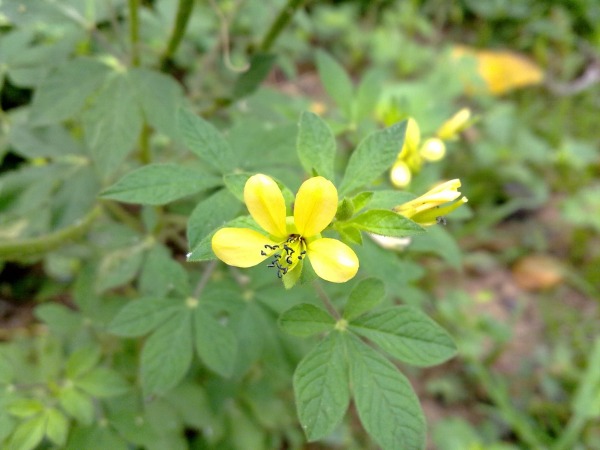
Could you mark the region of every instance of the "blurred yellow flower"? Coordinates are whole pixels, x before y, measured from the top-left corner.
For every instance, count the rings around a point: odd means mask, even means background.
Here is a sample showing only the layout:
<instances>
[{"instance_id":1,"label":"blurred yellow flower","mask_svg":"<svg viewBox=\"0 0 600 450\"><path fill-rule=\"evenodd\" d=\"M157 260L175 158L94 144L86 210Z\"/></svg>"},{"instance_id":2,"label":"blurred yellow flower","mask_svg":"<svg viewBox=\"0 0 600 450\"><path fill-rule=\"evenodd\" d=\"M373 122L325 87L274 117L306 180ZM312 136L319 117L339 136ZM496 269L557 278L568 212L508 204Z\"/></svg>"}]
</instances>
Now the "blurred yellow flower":
<instances>
[{"instance_id":1,"label":"blurred yellow flower","mask_svg":"<svg viewBox=\"0 0 600 450\"><path fill-rule=\"evenodd\" d=\"M217 231L212 239L212 248L217 257L228 265L244 268L254 266L268 258L273 258L269 267L277 268L277 276L288 282L285 287L290 287L300 276L304 257L308 258L316 274L325 280L338 283L347 281L356 275L359 265L358 258L352 249L340 241L329 238L322 238L320 234L332 221L336 213L338 202L337 190L331 181L319 176L308 179L301 186L296 196L293 216L286 218L286 206L282 192L274 180L266 175L258 174L249 178L244 189L244 200L251 216L266 233L262 233L248 228L223 228Z\"/></svg>"},{"instance_id":2,"label":"blurred yellow flower","mask_svg":"<svg viewBox=\"0 0 600 450\"><path fill-rule=\"evenodd\" d=\"M466 197L461 197L459 190L461 183L459 179L454 179L449 181L439 184L426 193L412 200L394 208L394 211L424 226L428 226L437 223L439 217L442 217L468 201ZM449 205L441 206L447 203Z\"/></svg>"},{"instance_id":3,"label":"blurred yellow flower","mask_svg":"<svg viewBox=\"0 0 600 450\"><path fill-rule=\"evenodd\" d=\"M443 140L449 140L454 139L457 135L459 133L468 126L471 118L471 111L467 108L463 108L456 113L439 127L436 133L437 137Z\"/></svg>"},{"instance_id":4,"label":"blurred yellow flower","mask_svg":"<svg viewBox=\"0 0 600 450\"><path fill-rule=\"evenodd\" d=\"M538 85L542 83L544 78L544 74L541 68L536 64L524 56L514 52L506 50L479 50L463 46L455 46L452 50L452 57L458 60L465 58L472 58L476 61L478 73L485 82L487 90L492 94L499 95L521 87L532 85ZM474 86L467 84L466 88L471 93L477 89Z\"/></svg>"},{"instance_id":5,"label":"blurred yellow flower","mask_svg":"<svg viewBox=\"0 0 600 450\"><path fill-rule=\"evenodd\" d=\"M435 138L429 138L424 141L419 150L419 152L423 159L430 162L440 161L445 155L446 151L446 147L443 141L439 138L433 137Z\"/></svg>"}]
</instances>

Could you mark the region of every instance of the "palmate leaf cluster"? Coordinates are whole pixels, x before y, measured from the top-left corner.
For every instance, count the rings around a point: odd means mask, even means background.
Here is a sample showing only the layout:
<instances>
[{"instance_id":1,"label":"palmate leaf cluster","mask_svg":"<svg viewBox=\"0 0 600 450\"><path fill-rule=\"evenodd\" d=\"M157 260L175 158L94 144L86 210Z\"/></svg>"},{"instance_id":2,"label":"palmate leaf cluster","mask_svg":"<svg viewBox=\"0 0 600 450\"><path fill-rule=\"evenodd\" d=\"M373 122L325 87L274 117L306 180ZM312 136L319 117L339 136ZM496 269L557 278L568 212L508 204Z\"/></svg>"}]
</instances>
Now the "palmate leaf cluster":
<instances>
[{"instance_id":1,"label":"palmate leaf cluster","mask_svg":"<svg viewBox=\"0 0 600 450\"><path fill-rule=\"evenodd\" d=\"M382 448L423 448L426 428L419 401L397 362L423 367L438 364L455 355L452 338L419 308L419 291L411 284L424 273L416 263L376 246L367 236L371 233L399 238L425 233L420 225L390 210L414 196L382 187L381 180L396 158L404 138L405 121L380 130L371 118L378 93L379 75L370 72L355 88L345 70L326 53L319 53L315 61L325 89L338 106L341 119L360 131L349 134L350 148L339 148L332 127L322 118L306 109L306 102L294 102L258 88L275 60L272 55L257 53L250 59L251 69L230 82L226 104L234 105L227 118L202 118L180 83L151 60L146 64L129 64L113 55L94 51L97 30L83 26L110 20L112 9L101 7L91 12L75 2L41 2L22 15L15 1L2 6L13 27L2 39L2 77L16 89L32 89L31 101L8 110L2 118L7 133L3 150L19 160L16 168L1 174L0 255L8 264L36 265L48 275L38 297L46 302L34 307L36 322L22 334L11 332L0 348L0 446L21 450L47 445L71 449L125 449L133 446L152 449L184 449L191 445L213 448L300 448L306 440L321 440L340 429L350 434L344 418L352 401L365 430ZM355 247L361 266L357 281L323 288L333 307L324 311L312 287L310 266L300 285L286 292L273 272L263 266L244 272L217 263L209 242L215 231L224 225L256 228L243 203L243 188L248 177L260 171L276 178L289 205L301 180L317 174L335 182L341 199L336 220L327 231ZM36 39L32 31L43 19L59 25ZM399 297L413 306L396 304Z\"/></svg>"}]
</instances>

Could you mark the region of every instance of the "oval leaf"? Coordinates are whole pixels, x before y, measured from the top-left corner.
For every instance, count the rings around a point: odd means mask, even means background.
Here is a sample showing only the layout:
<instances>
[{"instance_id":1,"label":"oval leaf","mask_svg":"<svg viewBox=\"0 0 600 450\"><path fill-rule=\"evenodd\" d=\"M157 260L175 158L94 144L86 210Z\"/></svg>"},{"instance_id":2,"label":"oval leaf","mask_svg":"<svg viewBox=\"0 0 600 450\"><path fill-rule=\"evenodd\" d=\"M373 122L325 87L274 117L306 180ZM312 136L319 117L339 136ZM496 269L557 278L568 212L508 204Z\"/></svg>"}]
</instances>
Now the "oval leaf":
<instances>
[{"instance_id":1,"label":"oval leaf","mask_svg":"<svg viewBox=\"0 0 600 450\"><path fill-rule=\"evenodd\" d=\"M312 304L300 304L289 309L282 314L279 319L279 325L283 330L292 335L302 337L307 337L316 334L332 330L335 325L335 320L324 310Z\"/></svg>"}]
</instances>

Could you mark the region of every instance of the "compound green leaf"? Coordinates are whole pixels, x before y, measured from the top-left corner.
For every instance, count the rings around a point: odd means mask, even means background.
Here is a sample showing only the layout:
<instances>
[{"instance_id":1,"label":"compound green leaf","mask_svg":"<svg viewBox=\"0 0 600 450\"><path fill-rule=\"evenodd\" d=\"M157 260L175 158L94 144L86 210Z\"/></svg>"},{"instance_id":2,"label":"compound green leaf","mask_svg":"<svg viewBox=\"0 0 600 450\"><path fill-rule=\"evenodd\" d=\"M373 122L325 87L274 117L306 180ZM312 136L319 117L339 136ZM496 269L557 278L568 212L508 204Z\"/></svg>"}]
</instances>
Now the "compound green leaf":
<instances>
[{"instance_id":1,"label":"compound green leaf","mask_svg":"<svg viewBox=\"0 0 600 450\"><path fill-rule=\"evenodd\" d=\"M367 278L362 280L352 289L345 307L343 315L344 319L350 321L368 311L378 305L383 299L385 295L385 286L383 282L376 278Z\"/></svg>"},{"instance_id":2,"label":"compound green leaf","mask_svg":"<svg viewBox=\"0 0 600 450\"><path fill-rule=\"evenodd\" d=\"M372 133L363 140L352 154L347 165L344 177L339 189L341 197L363 186L368 185L390 168L395 160L403 145L406 126L406 120L383 130L377 131Z\"/></svg>"},{"instance_id":3,"label":"compound green leaf","mask_svg":"<svg viewBox=\"0 0 600 450\"><path fill-rule=\"evenodd\" d=\"M267 53L255 53L250 60L250 68L238 77L234 86L233 93L233 97L236 99L240 99L249 95L256 91L262 82L268 75L276 59L275 55Z\"/></svg>"},{"instance_id":4,"label":"compound green leaf","mask_svg":"<svg viewBox=\"0 0 600 450\"><path fill-rule=\"evenodd\" d=\"M196 350L201 360L212 370L225 377L231 376L236 358L237 346L237 341L230 329L222 325L202 307L197 307L194 311L194 337Z\"/></svg>"},{"instance_id":5,"label":"compound green leaf","mask_svg":"<svg viewBox=\"0 0 600 450\"><path fill-rule=\"evenodd\" d=\"M61 65L45 79L35 91L31 107L31 122L36 125L43 125L57 123L76 116L83 107L89 96L101 86L110 70L108 66L92 59L84 58L78 58Z\"/></svg>"},{"instance_id":6,"label":"compound green leaf","mask_svg":"<svg viewBox=\"0 0 600 450\"><path fill-rule=\"evenodd\" d=\"M193 348L191 315L189 310L183 310L170 318L157 329L147 340L142 351L140 368L143 391L148 394L164 394L179 383L188 371L192 360Z\"/></svg>"},{"instance_id":7,"label":"compound green leaf","mask_svg":"<svg viewBox=\"0 0 600 450\"><path fill-rule=\"evenodd\" d=\"M140 274L138 287L142 295L151 296L157 298L164 297L169 293L176 292L184 296L188 294L190 289L187 271L183 267L177 260L172 257L170 252L164 245L155 245L148 253L145 260Z\"/></svg>"},{"instance_id":8,"label":"compound green leaf","mask_svg":"<svg viewBox=\"0 0 600 450\"><path fill-rule=\"evenodd\" d=\"M63 447L66 442L69 429L69 423L65 415L55 408L50 408L45 413L47 421L46 426L46 434L49 440L58 446Z\"/></svg>"},{"instance_id":9,"label":"compound green leaf","mask_svg":"<svg viewBox=\"0 0 600 450\"><path fill-rule=\"evenodd\" d=\"M328 54L322 51L318 51L316 57L316 64L320 79L327 93L336 103L347 118L351 118L352 107L352 103L354 95L354 86L349 76L340 64Z\"/></svg>"},{"instance_id":10,"label":"compound green leaf","mask_svg":"<svg viewBox=\"0 0 600 450\"><path fill-rule=\"evenodd\" d=\"M314 305L305 303L293 307L284 312L279 319L279 325L283 330L292 335L302 337L306 337L332 330L336 322L326 311Z\"/></svg>"},{"instance_id":11,"label":"compound green leaf","mask_svg":"<svg viewBox=\"0 0 600 450\"><path fill-rule=\"evenodd\" d=\"M348 407L350 396L343 338L340 333L332 332L306 355L294 371L293 384L298 416L308 440L312 441L328 436L341 421Z\"/></svg>"},{"instance_id":12,"label":"compound green leaf","mask_svg":"<svg viewBox=\"0 0 600 450\"><path fill-rule=\"evenodd\" d=\"M355 217L347 222L364 231L384 236L399 237L411 236L416 234L420 234L425 232L424 228L415 222L390 210L385 210L371 209Z\"/></svg>"},{"instance_id":13,"label":"compound green leaf","mask_svg":"<svg viewBox=\"0 0 600 450\"><path fill-rule=\"evenodd\" d=\"M84 393L75 387L71 386L61 390L59 396L59 403L66 413L83 425L91 425L95 416L95 407L92 399L88 394Z\"/></svg>"},{"instance_id":14,"label":"compound green leaf","mask_svg":"<svg viewBox=\"0 0 600 450\"><path fill-rule=\"evenodd\" d=\"M16 428L9 441L8 449L13 450L32 450L40 443L44 436L46 427L46 417L44 414L40 414L26 421L20 423Z\"/></svg>"},{"instance_id":15,"label":"compound green leaf","mask_svg":"<svg viewBox=\"0 0 600 450\"><path fill-rule=\"evenodd\" d=\"M77 349L70 355L66 365L65 372L66 376L71 379L81 375L87 372L97 365L101 357L101 351L99 346L96 345L92 346L87 346Z\"/></svg>"},{"instance_id":16,"label":"compound green leaf","mask_svg":"<svg viewBox=\"0 0 600 450\"><path fill-rule=\"evenodd\" d=\"M194 169L176 164L151 164L139 168L129 173L114 184L103 191L101 196L107 198L124 202L151 205L163 205L195 193L215 187L221 184L220 179Z\"/></svg>"},{"instance_id":17,"label":"compound green leaf","mask_svg":"<svg viewBox=\"0 0 600 450\"><path fill-rule=\"evenodd\" d=\"M213 125L199 116L186 109L180 109L178 125L180 134L184 142L188 148L206 163L223 173L229 172L235 168L236 160L235 154L228 143Z\"/></svg>"},{"instance_id":18,"label":"compound green leaf","mask_svg":"<svg viewBox=\"0 0 600 450\"><path fill-rule=\"evenodd\" d=\"M222 226L237 215L241 207L239 200L226 189L221 189L199 203L189 217L187 228L187 237L190 248L194 248L198 243L214 230Z\"/></svg>"},{"instance_id":19,"label":"compound green leaf","mask_svg":"<svg viewBox=\"0 0 600 450\"><path fill-rule=\"evenodd\" d=\"M150 125L162 133L174 139L178 139L177 120L177 112L183 100L183 92L180 84L172 78L156 71L140 68L135 68L131 70L130 75L137 99L142 109L145 118Z\"/></svg>"},{"instance_id":20,"label":"compound green leaf","mask_svg":"<svg viewBox=\"0 0 600 450\"><path fill-rule=\"evenodd\" d=\"M120 374L114 370L104 367L98 367L83 375L74 380L75 385L91 395L95 397L102 398L112 397L121 395L125 393L129 390L129 386Z\"/></svg>"},{"instance_id":21,"label":"compound green leaf","mask_svg":"<svg viewBox=\"0 0 600 450\"><path fill-rule=\"evenodd\" d=\"M398 306L371 313L359 318L350 324L350 329L367 338L394 357L409 364L425 367L441 363L455 355L456 347L450 335L441 327L426 315L417 309L409 306Z\"/></svg>"},{"instance_id":22,"label":"compound green leaf","mask_svg":"<svg viewBox=\"0 0 600 450\"><path fill-rule=\"evenodd\" d=\"M318 116L311 112L303 112L300 119L297 141L297 152L301 163L305 171L310 174L314 172L332 181L334 180L334 161L336 149L336 145L334 136L328 125Z\"/></svg>"},{"instance_id":23,"label":"compound green leaf","mask_svg":"<svg viewBox=\"0 0 600 450\"><path fill-rule=\"evenodd\" d=\"M375 350L356 338L352 336L348 341L348 355L350 363L350 380L353 390L355 403L361 422L368 433L384 450L421 450L425 448L425 419L417 397L408 381L393 364L382 356Z\"/></svg>"},{"instance_id":24,"label":"compound green leaf","mask_svg":"<svg viewBox=\"0 0 600 450\"><path fill-rule=\"evenodd\" d=\"M108 326L108 332L123 337L135 337L144 335L151 331L170 318L183 308L183 303L179 300L160 298L140 298L129 303L123 307Z\"/></svg>"},{"instance_id":25,"label":"compound green leaf","mask_svg":"<svg viewBox=\"0 0 600 450\"><path fill-rule=\"evenodd\" d=\"M135 91L127 73L114 73L109 76L108 80L94 97L93 102L83 115L83 121L86 141L93 158L103 175L107 175L113 172L123 161L133 149L142 127L142 113L135 97Z\"/></svg>"}]
</instances>

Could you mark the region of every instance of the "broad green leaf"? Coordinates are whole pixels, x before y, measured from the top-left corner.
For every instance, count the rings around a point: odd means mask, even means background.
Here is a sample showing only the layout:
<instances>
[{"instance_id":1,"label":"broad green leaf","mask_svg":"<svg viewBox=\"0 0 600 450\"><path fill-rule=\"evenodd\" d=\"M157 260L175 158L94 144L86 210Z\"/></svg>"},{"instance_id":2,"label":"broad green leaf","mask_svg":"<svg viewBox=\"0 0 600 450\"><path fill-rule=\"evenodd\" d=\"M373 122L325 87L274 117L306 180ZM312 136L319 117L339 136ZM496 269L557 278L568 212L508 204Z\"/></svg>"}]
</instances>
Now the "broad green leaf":
<instances>
[{"instance_id":1,"label":"broad green leaf","mask_svg":"<svg viewBox=\"0 0 600 450\"><path fill-rule=\"evenodd\" d=\"M302 337L306 337L332 330L335 324L335 320L324 310L312 304L303 303L295 306L289 309L282 314L279 319L279 325L283 330L292 335Z\"/></svg>"},{"instance_id":2,"label":"broad green leaf","mask_svg":"<svg viewBox=\"0 0 600 450\"><path fill-rule=\"evenodd\" d=\"M177 120L177 112L183 101L183 92L180 84L172 78L156 71L140 68L131 69L130 76L137 100L141 107L145 118L150 125L157 130L173 139L178 139Z\"/></svg>"},{"instance_id":3,"label":"broad green leaf","mask_svg":"<svg viewBox=\"0 0 600 450\"><path fill-rule=\"evenodd\" d=\"M374 111L380 96L383 83L382 72L375 70L370 70L362 79L358 87L356 98L356 115L355 119L359 121L366 118L373 116Z\"/></svg>"},{"instance_id":4,"label":"broad green leaf","mask_svg":"<svg viewBox=\"0 0 600 450\"><path fill-rule=\"evenodd\" d=\"M0 443L3 443L7 437L11 434L16 427L19 422L14 418L4 411L0 411Z\"/></svg>"},{"instance_id":5,"label":"broad green leaf","mask_svg":"<svg viewBox=\"0 0 600 450\"><path fill-rule=\"evenodd\" d=\"M200 191L216 187L221 184L220 179L189 167L176 164L151 164L139 168L129 173L101 193L102 197L124 202L151 205L163 205Z\"/></svg>"},{"instance_id":6,"label":"broad green leaf","mask_svg":"<svg viewBox=\"0 0 600 450\"><path fill-rule=\"evenodd\" d=\"M383 210L371 209L351 219L348 223L364 231L380 235L394 237L404 237L424 233L425 229L415 222L390 210Z\"/></svg>"},{"instance_id":7,"label":"broad green leaf","mask_svg":"<svg viewBox=\"0 0 600 450\"><path fill-rule=\"evenodd\" d=\"M6 409L13 416L21 418L25 418L33 416L40 413L44 410L44 404L40 400L31 398L22 398L11 402Z\"/></svg>"},{"instance_id":8,"label":"broad green leaf","mask_svg":"<svg viewBox=\"0 0 600 450\"><path fill-rule=\"evenodd\" d=\"M353 197L352 201L355 212L358 212L368 205L371 201L375 193L370 191L366 191L358 194Z\"/></svg>"},{"instance_id":9,"label":"broad green leaf","mask_svg":"<svg viewBox=\"0 0 600 450\"><path fill-rule=\"evenodd\" d=\"M239 76L236 81L233 90L233 96L236 100L248 96L258 89L259 86L268 75L276 59L275 55L267 53L256 53L251 57L250 64L250 68Z\"/></svg>"},{"instance_id":10,"label":"broad green leaf","mask_svg":"<svg viewBox=\"0 0 600 450\"><path fill-rule=\"evenodd\" d=\"M83 425L91 425L95 416L95 407L92 398L87 394L82 392L73 386L62 388L58 397L60 405L69 415Z\"/></svg>"},{"instance_id":11,"label":"broad green leaf","mask_svg":"<svg viewBox=\"0 0 600 450\"><path fill-rule=\"evenodd\" d=\"M304 357L295 370L293 378L293 384L298 416L303 429L309 441L317 440L330 434L341 421L349 405L350 396L343 338L339 332L332 332L326 337Z\"/></svg>"},{"instance_id":12,"label":"broad green leaf","mask_svg":"<svg viewBox=\"0 0 600 450\"><path fill-rule=\"evenodd\" d=\"M363 186L370 184L392 166L403 145L406 126L406 120L383 130L377 131L372 133L363 140L352 154L347 165L344 177L339 189L341 196L345 195Z\"/></svg>"},{"instance_id":13,"label":"broad green leaf","mask_svg":"<svg viewBox=\"0 0 600 450\"><path fill-rule=\"evenodd\" d=\"M49 440L58 446L63 447L66 442L69 429L69 424L67 418L58 409L52 408L46 411L45 413L47 421L46 426L46 430L45 432Z\"/></svg>"},{"instance_id":14,"label":"broad green leaf","mask_svg":"<svg viewBox=\"0 0 600 450\"><path fill-rule=\"evenodd\" d=\"M44 436L45 432L47 419L44 414L40 414L26 421L20 423L16 428L9 441L7 448L11 450L32 450L40 443Z\"/></svg>"},{"instance_id":15,"label":"broad green leaf","mask_svg":"<svg viewBox=\"0 0 600 450\"><path fill-rule=\"evenodd\" d=\"M441 226L428 227L427 233L421 236L417 236L412 239L410 247L411 251L424 252L431 252L438 255L445 260L448 264L461 271L463 257L462 252L455 238Z\"/></svg>"},{"instance_id":16,"label":"broad green leaf","mask_svg":"<svg viewBox=\"0 0 600 450\"><path fill-rule=\"evenodd\" d=\"M65 373L68 378L75 378L87 372L97 365L101 357L101 350L99 346L94 345L92 346L85 346L74 351L70 356L66 364Z\"/></svg>"},{"instance_id":17,"label":"broad green leaf","mask_svg":"<svg viewBox=\"0 0 600 450\"><path fill-rule=\"evenodd\" d=\"M212 237L217 230L215 229L197 244L187 256L187 261L193 262L217 259L212 250L211 243ZM223 227L237 227L255 229L253 230L265 233L250 216L240 216L224 224Z\"/></svg>"},{"instance_id":18,"label":"broad green leaf","mask_svg":"<svg viewBox=\"0 0 600 450\"><path fill-rule=\"evenodd\" d=\"M62 64L44 80L34 92L31 108L31 120L33 124L40 125L56 123L76 116L82 108L92 92L100 88L110 70L107 65L89 58L79 58Z\"/></svg>"},{"instance_id":19,"label":"broad green leaf","mask_svg":"<svg viewBox=\"0 0 600 450\"><path fill-rule=\"evenodd\" d=\"M95 397L102 398L112 397L121 395L127 392L130 387L121 375L114 370L104 367L98 367L74 380L75 385L91 395Z\"/></svg>"},{"instance_id":20,"label":"broad green leaf","mask_svg":"<svg viewBox=\"0 0 600 450\"><path fill-rule=\"evenodd\" d=\"M70 434L68 443L65 450L108 450L130 450L131 444L121 437L110 427L102 427L95 425L88 427L75 427Z\"/></svg>"},{"instance_id":21,"label":"broad green leaf","mask_svg":"<svg viewBox=\"0 0 600 450\"><path fill-rule=\"evenodd\" d=\"M68 334L74 332L81 326L82 322L80 314L65 306L55 303L47 303L36 307L34 314L40 320L47 324L51 330L61 334Z\"/></svg>"},{"instance_id":22,"label":"broad green leaf","mask_svg":"<svg viewBox=\"0 0 600 450\"><path fill-rule=\"evenodd\" d=\"M184 310L171 317L162 324L147 340L142 351L140 367L142 386L145 393L150 394L164 394L179 383L186 374L192 361L193 349L191 315L189 310Z\"/></svg>"},{"instance_id":23,"label":"broad green leaf","mask_svg":"<svg viewBox=\"0 0 600 450\"><path fill-rule=\"evenodd\" d=\"M329 180L334 181L334 161L336 149L336 143L332 132L328 125L318 116L311 112L303 112L300 119L297 141L297 152L301 163L305 171L311 175L314 171Z\"/></svg>"},{"instance_id":24,"label":"broad green leaf","mask_svg":"<svg viewBox=\"0 0 600 450\"><path fill-rule=\"evenodd\" d=\"M98 268L95 283L95 289L98 294L113 288L124 285L132 281L138 273L142 264L147 245L143 240L132 245L124 246L108 252L103 255Z\"/></svg>"},{"instance_id":25,"label":"broad green leaf","mask_svg":"<svg viewBox=\"0 0 600 450\"><path fill-rule=\"evenodd\" d=\"M133 149L142 128L142 116L140 108L136 101L134 88L131 81L126 73L113 73L94 98L93 102L83 115L85 137L93 158L103 175L107 175L113 172L123 161Z\"/></svg>"},{"instance_id":26,"label":"broad green leaf","mask_svg":"<svg viewBox=\"0 0 600 450\"><path fill-rule=\"evenodd\" d=\"M450 335L434 321L416 308L408 306L398 306L368 314L357 319L350 324L350 329L367 338L394 357L404 362L414 365L424 367L439 364L454 356L456 352L456 347Z\"/></svg>"},{"instance_id":27,"label":"broad green leaf","mask_svg":"<svg viewBox=\"0 0 600 450\"><path fill-rule=\"evenodd\" d=\"M355 244L362 245L363 240L362 239L362 235L359 229L351 224L349 225L339 223L334 225L336 230L340 233L340 236L344 242L351 244L353 243Z\"/></svg>"},{"instance_id":28,"label":"broad green leaf","mask_svg":"<svg viewBox=\"0 0 600 450\"><path fill-rule=\"evenodd\" d=\"M168 293L174 291L182 295L188 295L190 289L187 271L183 267L180 262L172 257L169 250L162 245L155 245L148 253L145 260L140 274L138 287L142 295L151 296L157 298L163 297Z\"/></svg>"},{"instance_id":29,"label":"broad green leaf","mask_svg":"<svg viewBox=\"0 0 600 450\"><path fill-rule=\"evenodd\" d=\"M180 135L188 148L205 162L221 172L226 173L234 169L236 164L236 157L231 147L214 126L204 119L186 109L180 109L178 125Z\"/></svg>"},{"instance_id":30,"label":"broad green leaf","mask_svg":"<svg viewBox=\"0 0 600 450\"><path fill-rule=\"evenodd\" d=\"M352 289L345 307L343 315L344 319L351 321L357 317L377 306L383 299L385 295L385 286L383 282L376 278L367 278L362 280Z\"/></svg>"},{"instance_id":31,"label":"broad green leaf","mask_svg":"<svg viewBox=\"0 0 600 450\"><path fill-rule=\"evenodd\" d=\"M194 310L194 333L195 347L199 357L210 369L225 377L231 376L236 357L237 347L237 341L230 329L222 325L203 308L200 306Z\"/></svg>"},{"instance_id":32,"label":"broad green leaf","mask_svg":"<svg viewBox=\"0 0 600 450\"><path fill-rule=\"evenodd\" d=\"M354 93L354 87L350 78L342 66L328 54L322 51L318 51L316 55L316 64L320 79L327 93L336 103L347 118L351 118L352 104Z\"/></svg>"},{"instance_id":33,"label":"broad green leaf","mask_svg":"<svg viewBox=\"0 0 600 450\"><path fill-rule=\"evenodd\" d=\"M221 189L199 203L189 217L187 228L187 237L190 248L194 248L203 239L214 230L222 226L237 215L241 208L240 202L226 189Z\"/></svg>"},{"instance_id":34,"label":"broad green leaf","mask_svg":"<svg viewBox=\"0 0 600 450\"><path fill-rule=\"evenodd\" d=\"M393 364L382 356L375 350L351 335L348 341L348 356L350 367L350 381L353 388L354 399L361 423L372 438L385 450L421 450L425 448L425 434L426 428L425 419L417 397L408 381Z\"/></svg>"},{"instance_id":35,"label":"broad green leaf","mask_svg":"<svg viewBox=\"0 0 600 450\"><path fill-rule=\"evenodd\" d=\"M168 299L164 298L140 298L129 303L121 309L117 315L108 326L108 332L123 337L136 337L146 334L165 322L182 309L183 305L181 300Z\"/></svg>"}]
</instances>

